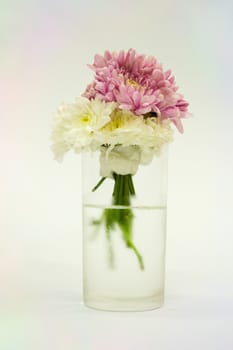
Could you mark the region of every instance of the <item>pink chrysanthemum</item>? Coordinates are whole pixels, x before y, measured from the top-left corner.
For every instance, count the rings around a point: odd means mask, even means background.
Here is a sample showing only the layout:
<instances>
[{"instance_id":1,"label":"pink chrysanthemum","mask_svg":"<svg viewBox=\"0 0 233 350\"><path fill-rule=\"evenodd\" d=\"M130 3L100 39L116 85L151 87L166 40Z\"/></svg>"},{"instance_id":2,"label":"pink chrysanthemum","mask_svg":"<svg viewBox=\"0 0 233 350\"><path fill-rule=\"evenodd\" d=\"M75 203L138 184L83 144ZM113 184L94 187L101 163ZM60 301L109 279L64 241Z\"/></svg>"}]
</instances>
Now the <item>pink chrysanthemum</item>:
<instances>
[{"instance_id":1,"label":"pink chrysanthemum","mask_svg":"<svg viewBox=\"0 0 233 350\"><path fill-rule=\"evenodd\" d=\"M131 111L137 115L140 115L152 112L156 113L161 120L166 119L170 119L176 126L181 133L183 130L181 119L188 115L187 110L188 104L179 93L178 94L174 76L172 76L170 70L164 72L161 66L154 57L147 57L144 55L137 54L135 50L131 49L126 52L120 51L119 53L106 51L104 56L95 55L94 64L89 66L95 73L95 80L87 88L83 95L88 98L91 99L96 97L107 102L118 102L119 108Z\"/></svg>"}]
</instances>

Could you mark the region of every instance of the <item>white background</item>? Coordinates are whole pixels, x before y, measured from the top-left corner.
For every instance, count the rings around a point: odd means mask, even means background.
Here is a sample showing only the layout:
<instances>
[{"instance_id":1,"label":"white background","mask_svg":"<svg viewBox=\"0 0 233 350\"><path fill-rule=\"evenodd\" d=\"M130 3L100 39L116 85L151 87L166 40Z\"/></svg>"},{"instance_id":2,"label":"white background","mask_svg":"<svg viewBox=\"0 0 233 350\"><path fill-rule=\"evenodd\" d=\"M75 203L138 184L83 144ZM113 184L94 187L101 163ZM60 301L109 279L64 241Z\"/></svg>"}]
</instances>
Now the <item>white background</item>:
<instances>
[{"instance_id":1,"label":"white background","mask_svg":"<svg viewBox=\"0 0 233 350\"><path fill-rule=\"evenodd\" d=\"M0 350L7 350L56 350L175 349L233 349L232 323L233 319L232 196L232 81L233 77L232 18L233 6L230 0L201 1L197 0L131 1L46 1L12 1L2 0L0 20L1 50L0 105L1 111L0 151L1 159L0 186L1 203L0 260ZM81 93L93 77L85 64L92 62L95 52L103 53L105 49L117 50L134 47L138 52L156 56L166 69L172 68L181 90L189 102L194 117L184 121L185 135L176 134L175 142L170 146L169 165L166 303L162 309L144 313L107 313L88 310L81 304L82 285L81 188L80 156L69 155L61 165L55 162L49 148L49 137L53 113L61 102L69 102Z\"/></svg>"}]
</instances>

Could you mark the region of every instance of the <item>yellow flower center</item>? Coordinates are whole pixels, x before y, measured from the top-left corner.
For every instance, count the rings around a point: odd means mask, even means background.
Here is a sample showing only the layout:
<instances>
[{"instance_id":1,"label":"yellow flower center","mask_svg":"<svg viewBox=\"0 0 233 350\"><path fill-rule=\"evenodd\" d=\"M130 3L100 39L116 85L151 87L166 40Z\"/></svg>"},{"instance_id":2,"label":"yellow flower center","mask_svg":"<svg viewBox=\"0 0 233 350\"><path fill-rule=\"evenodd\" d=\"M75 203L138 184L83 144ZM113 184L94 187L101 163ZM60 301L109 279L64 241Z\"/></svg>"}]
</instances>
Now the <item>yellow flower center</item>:
<instances>
[{"instance_id":1,"label":"yellow flower center","mask_svg":"<svg viewBox=\"0 0 233 350\"><path fill-rule=\"evenodd\" d=\"M83 116L78 116L78 115L73 119L72 124L74 128L86 127L84 126L89 125L91 124L91 115L87 112L82 115Z\"/></svg>"},{"instance_id":2,"label":"yellow flower center","mask_svg":"<svg viewBox=\"0 0 233 350\"><path fill-rule=\"evenodd\" d=\"M112 130L113 130L117 128L121 128L124 124L123 120L119 118L114 118L111 122L111 126Z\"/></svg>"},{"instance_id":3,"label":"yellow flower center","mask_svg":"<svg viewBox=\"0 0 233 350\"><path fill-rule=\"evenodd\" d=\"M129 123L130 119L132 118L128 116L128 115L123 112L119 110L115 110L111 115L111 121L106 124L103 128L103 130L110 131L110 132L115 130L116 129L122 128Z\"/></svg>"},{"instance_id":4,"label":"yellow flower center","mask_svg":"<svg viewBox=\"0 0 233 350\"><path fill-rule=\"evenodd\" d=\"M121 118L113 117L111 121L104 126L104 129L110 131L114 131L116 129L120 128L124 126L124 122Z\"/></svg>"},{"instance_id":5,"label":"yellow flower center","mask_svg":"<svg viewBox=\"0 0 233 350\"><path fill-rule=\"evenodd\" d=\"M127 79L126 84L127 82L127 85L137 88L141 87L141 85L132 79Z\"/></svg>"},{"instance_id":6,"label":"yellow flower center","mask_svg":"<svg viewBox=\"0 0 233 350\"><path fill-rule=\"evenodd\" d=\"M91 118L89 114L87 113L86 113L78 120L83 124L88 124L90 122Z\"/></svg>"}]
</instances>

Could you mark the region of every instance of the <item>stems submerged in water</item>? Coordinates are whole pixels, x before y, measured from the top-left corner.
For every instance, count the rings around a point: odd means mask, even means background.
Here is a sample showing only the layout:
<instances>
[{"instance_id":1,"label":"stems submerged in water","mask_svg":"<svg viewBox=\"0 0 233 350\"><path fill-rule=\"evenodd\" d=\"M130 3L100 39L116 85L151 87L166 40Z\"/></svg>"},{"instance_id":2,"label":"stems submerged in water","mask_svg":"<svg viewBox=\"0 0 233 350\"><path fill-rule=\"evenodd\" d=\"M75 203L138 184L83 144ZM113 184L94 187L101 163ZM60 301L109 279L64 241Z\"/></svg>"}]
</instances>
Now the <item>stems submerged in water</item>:
<instances>
[{"instance_id":1,"label":"stems submerged in water","mask_svg":"<svg viewBox=\"0 0 233 350\"><path fill-rule=\"evenodd\" d=\"M118 226L122 232L123 238L127 247L133 251L136 255L141 269L144 269L143 259L133 242L133 234L132 230L133 218L134 217L132 209L130 207L131 197L135 195L135 191L131 174L125 175L119 175L115 173L113 175L114 182L114 187L112 197L112 202L113 206L123 206L129 208L109 208L104 210L102 219L99 221L104 223L109 244L111 253L111 267L113 264L113 254L111 240L111 232ZM98 183L93 189L94 192L103 182L106 178L102 178Z\"/></svg>"}]
</instances>

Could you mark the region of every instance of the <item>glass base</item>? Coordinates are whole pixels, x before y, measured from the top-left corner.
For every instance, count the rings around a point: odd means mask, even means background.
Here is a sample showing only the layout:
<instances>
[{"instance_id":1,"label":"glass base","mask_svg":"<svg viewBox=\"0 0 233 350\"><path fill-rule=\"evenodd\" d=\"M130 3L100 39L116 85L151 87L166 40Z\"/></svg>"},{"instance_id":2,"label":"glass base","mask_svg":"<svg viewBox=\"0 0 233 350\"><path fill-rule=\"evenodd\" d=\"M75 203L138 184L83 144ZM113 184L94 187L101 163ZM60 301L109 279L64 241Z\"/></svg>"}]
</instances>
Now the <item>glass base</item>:
<instances>
[{"instance_id":1,"label":"glass base","mask_svg":"<svg viewBox=\"0 0 233 350\"><path fill-rule=\"evenodd\" d=\"M95 297L85 296L84 301L85 306L93 309L107 311L146 311L153 310L159 308L163 305L164 301L164 296L162 292L157 294L150 297L145 298L121 298Z\"/></svg>"}]
</instances>

